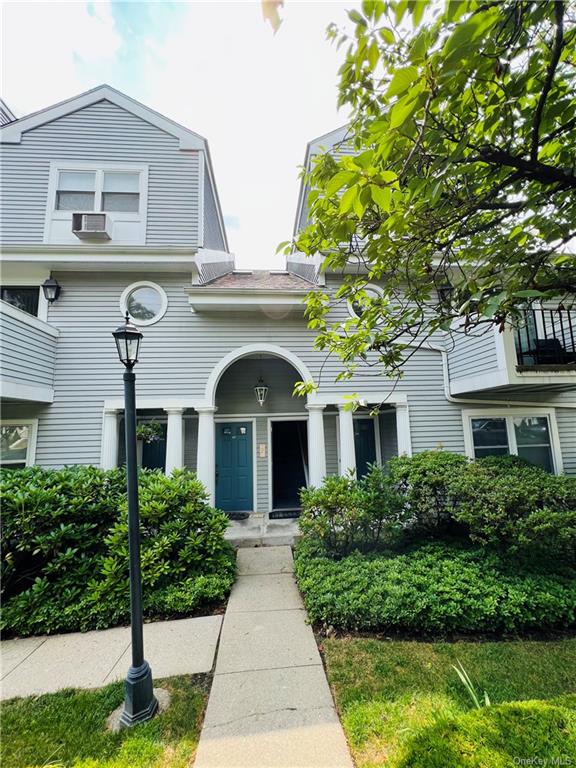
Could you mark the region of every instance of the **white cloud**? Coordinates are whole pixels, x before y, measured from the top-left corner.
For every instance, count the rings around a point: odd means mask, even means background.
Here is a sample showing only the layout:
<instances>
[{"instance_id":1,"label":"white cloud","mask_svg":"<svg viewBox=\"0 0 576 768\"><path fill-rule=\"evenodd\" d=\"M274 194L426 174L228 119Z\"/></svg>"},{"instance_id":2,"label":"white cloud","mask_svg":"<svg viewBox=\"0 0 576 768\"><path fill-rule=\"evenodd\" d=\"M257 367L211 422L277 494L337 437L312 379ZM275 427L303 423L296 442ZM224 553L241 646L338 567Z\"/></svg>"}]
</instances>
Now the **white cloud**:
<instances>
[{"instance_id":1,"label":"white cloud","mask_svg":"<svg viewBox=\"0 0 576 768\"><path fill-rule=\"evenodd\" d=\"M104 61L112 61L123 43L114 26L109 2L94 2L92 14L88 13L86 2L4 2L2 9L2 94L9 105L18 116L40 109L84 91L100 82L97 70L90 82L80 75L78 64L98 70Z\"/></svg>"}]
</instances>

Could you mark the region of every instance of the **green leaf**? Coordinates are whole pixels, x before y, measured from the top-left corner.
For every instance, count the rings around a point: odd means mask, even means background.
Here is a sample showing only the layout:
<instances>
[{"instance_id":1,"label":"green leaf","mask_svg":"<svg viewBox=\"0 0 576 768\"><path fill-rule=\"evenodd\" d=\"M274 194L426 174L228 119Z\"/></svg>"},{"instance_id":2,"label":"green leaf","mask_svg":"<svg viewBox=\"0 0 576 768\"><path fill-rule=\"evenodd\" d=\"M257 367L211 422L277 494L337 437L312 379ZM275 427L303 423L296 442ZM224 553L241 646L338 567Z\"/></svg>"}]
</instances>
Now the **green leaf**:
<instances>
[{"instance_id":1,"label":"green leaf","mask_svg":"<svg viewBox=\"0 0 576 768\"><path fill-rule=\"evenodd\" d=\"M340 213L346 213L350 211L353 207L354 201L357 197L357 187L351 187L345 191L340 201L340 205L339 207Z\"/></svg>"},{"instance_id":2,"label":"green leaf","mask_svg":"<svg viewBox=\"0 0 576 768\"><path fill-rule=\"evenodd\" d=\"M347 12L351 21L356 24L363 26L367 25L366 19L362 15L361 13L356 10L351 10Z\"/></svg>"},{"instance_id":3,"label":"green leaf","mask_svg":"<svg viewBox=\"0 0 576 768\"><path fill-rule=\"evenodd\" d=\"M386 97L389 98L402 94L419 78L419 71L417 67L413 66L409 66L395 71L389 86L386 92Z\"/></svg>"},{"instance_id":4,"label":"green leaf","mask_svg":"<svg viewBox=\"0 0 576 768\"><path fill-rule=\"evenodd\" d=\"M332 197L337 192L346 184L347 184L355 178L357 174L351 171L340 171L326 184L325 193L327 197Z\"/></svg>"},{"instance_id":5,"label":"green leaf","mask_svg":"<svg viewBox=\"0 0 576 768\"><path fill-rule=\"evenodd\" d=\"M402 99L393 106L390 112L390 128L396 128L403 124L410 116L416 107L417 101L414 99L406 101Z\"/></svg>"},{"instance_id":6,"label":"green leaf","mask_svg":"<svg viewBox=\"0 0 576 768\"><path fill-rule=\"evenodd\" d=\"M390 187L380 187L371 184L369 188L371 193L372 199L380 209L386 212L390 211L392 193Z\"/></svg>"}]
</instances>

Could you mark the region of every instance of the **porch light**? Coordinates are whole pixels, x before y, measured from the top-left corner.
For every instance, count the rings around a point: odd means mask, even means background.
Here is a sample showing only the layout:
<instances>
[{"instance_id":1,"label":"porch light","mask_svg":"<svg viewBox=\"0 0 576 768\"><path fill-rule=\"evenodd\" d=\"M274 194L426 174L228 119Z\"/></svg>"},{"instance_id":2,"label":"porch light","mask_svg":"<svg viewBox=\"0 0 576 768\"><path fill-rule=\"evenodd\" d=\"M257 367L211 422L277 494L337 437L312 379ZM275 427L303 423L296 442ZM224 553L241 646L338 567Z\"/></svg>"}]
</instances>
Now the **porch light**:
<instances>
[{"instance_id":1,"label":"porch light","mask_svg":"<svg viewBox=\"0 0 576 768\"><path fill-rule=\"evenodd\" d=\"M261 376L259 377L258 384L254 388L254 392L257 400L260 406L263 406L266 400L269 388L265 385L263 380Z\"/></svg>"},{"instance_id":2,"label":"porch light","mask_svg":"<svg viewBox=\"0 0 576 768\"><path fill-rule=\"evenodd\" d=\"M125 320L125 324L117 328L112 334L114 336L118 353L120 360L128 369L132 369L138 361L139 348L143 335L139 329L130 322L130 318L128 313L126 313Z\"/></svg>"},{"instance_id":3,"label":"porch light","mask_svg":"<svg viewBox=\"0 0 576 768\"><path fill-rule=\"evenodd\" d=\"M42 289L45 297L47 301L51 304L58 299L59 295L61 291L61 287L55 278L50 277L46 279L42 285Z\"/></svg>"}]
</instances>

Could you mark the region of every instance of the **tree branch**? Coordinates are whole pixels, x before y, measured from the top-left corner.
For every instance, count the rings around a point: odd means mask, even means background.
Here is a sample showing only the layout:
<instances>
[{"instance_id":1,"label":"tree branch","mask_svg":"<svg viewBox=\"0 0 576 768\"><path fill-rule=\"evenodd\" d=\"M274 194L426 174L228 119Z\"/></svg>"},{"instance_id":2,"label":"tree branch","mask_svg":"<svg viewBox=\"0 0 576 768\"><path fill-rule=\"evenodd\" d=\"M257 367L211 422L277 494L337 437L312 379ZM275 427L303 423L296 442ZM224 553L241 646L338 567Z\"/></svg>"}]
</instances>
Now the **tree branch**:
<instances>
[{"instance_id":1,"label":"tree branch","mask_svg":"<svg viewBox=\"0 0 576 768\"><path fill-rule=\"evenodd\" d=\"M554 5L556 24L556 30L551 59L547 71L542 91L539 98L535 113L532 132L530 156L532 161L536 161L538 156L539 138L540 126L547 97L552 86L555 73L561 55L563 44L563 27L564 5L563 0L555 0Z\"/></svg>"}]
</instances>

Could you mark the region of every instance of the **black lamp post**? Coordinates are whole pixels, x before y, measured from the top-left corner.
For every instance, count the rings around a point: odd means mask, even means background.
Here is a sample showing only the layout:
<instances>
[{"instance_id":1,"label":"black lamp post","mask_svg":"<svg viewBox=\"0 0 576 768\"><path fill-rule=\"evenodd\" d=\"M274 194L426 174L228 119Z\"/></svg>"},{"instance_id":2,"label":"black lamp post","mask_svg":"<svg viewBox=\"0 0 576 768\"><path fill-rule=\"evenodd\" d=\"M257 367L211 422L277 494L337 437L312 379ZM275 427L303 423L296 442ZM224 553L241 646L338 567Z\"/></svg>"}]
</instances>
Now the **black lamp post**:
<instances>
[{"instance_id":1,"label":"black lamp post","mask_svg":"<svg viewBox=\"0 0 576 768\"><path fill-rule=\"evenodd\" d=\"M144 658L143 639L142 590L141 579L137 460L136 458L136 414L134 365L138 362L139 348L143 335L131 322L127 312L125 324L113 331L119 357L125 367L124 376L126 465L127 483L130 577L132 662L128 671L125 683L125 698L124 709L119 721L122 726L130 726L150 719L157 711L158 703L154 695L151 668Z\"/></svg>"}]
</instances>

